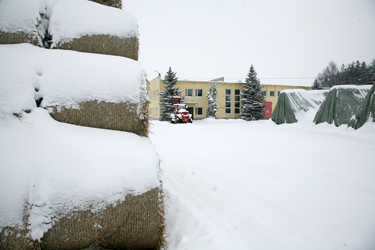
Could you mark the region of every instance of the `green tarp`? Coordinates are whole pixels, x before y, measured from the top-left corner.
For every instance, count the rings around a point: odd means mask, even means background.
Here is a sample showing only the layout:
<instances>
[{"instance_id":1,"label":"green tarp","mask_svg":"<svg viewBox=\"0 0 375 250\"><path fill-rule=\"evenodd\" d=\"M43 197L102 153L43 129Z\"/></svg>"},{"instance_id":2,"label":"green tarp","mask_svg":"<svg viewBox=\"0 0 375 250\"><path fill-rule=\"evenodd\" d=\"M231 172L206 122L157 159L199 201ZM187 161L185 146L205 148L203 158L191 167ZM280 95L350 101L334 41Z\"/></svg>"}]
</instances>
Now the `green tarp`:
<instances>
[{"instance_id":1,"label":"green tarp","mask_svg":"<svg viewBox=\"0 0 375 250\"><path fill-rule=\"evenodd\" d=\"M293 89L291 90L285 90L280 93L277 104L272 114L271 118L276 124L291 123L295 123L301 120L307 120L312 121L313 118L317 110L328 94L328 90L311 90L307 91L302 89Z\"/></svg>"},{"instance_id":2,"label":"green tarp","mask_svg":"<svg viewBox=\"0 0 375 250\"><path fill-rule=\"evenodd\" d=\"M350 120L348 126L352 127L356 129L357 129L363 126L370 118L371 117L372 118L372 122L375 122L375 83L367 94L364 100L360 106L354 117Z\"/></svg>"},{"instance_id":3,"label":"green tarp","mask_svg":"<svg viewBox=\"0 0 375 250\"><path fill-rule=\"evenodd\" d=\"M344 124L348 124L350 120L356 113L359 107L365 98L366 94L370 91L371 85L358 86L352 85L341 85L332 87L325 101L321 105L318 111L315 116L314 121L317 124L325 122L332 124L333 122L337 126Z\"/></svg>"}]
</instances>

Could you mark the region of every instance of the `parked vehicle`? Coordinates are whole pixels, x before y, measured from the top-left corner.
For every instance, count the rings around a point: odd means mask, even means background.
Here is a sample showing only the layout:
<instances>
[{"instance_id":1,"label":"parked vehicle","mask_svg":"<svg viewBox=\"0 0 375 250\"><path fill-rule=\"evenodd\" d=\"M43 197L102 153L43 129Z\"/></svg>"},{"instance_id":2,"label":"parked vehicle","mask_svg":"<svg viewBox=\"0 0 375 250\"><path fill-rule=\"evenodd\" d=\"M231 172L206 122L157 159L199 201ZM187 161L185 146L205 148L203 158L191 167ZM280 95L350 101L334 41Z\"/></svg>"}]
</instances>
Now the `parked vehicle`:
<instances>
[{"instance_id":1,"label":"parked vehicle","mask_svg":"<svg viewBox=\"0 0 375 250\"><path fill-rule=\"evenodd\" d=\"M181 97L176 96L174 97L173 98L174 112L175 113L171 114L171 122L176 124L179 123L185 123L189 122L192 123L192 115L188 112L186 104L181 104Z\"/></svg>"}]
</instances>

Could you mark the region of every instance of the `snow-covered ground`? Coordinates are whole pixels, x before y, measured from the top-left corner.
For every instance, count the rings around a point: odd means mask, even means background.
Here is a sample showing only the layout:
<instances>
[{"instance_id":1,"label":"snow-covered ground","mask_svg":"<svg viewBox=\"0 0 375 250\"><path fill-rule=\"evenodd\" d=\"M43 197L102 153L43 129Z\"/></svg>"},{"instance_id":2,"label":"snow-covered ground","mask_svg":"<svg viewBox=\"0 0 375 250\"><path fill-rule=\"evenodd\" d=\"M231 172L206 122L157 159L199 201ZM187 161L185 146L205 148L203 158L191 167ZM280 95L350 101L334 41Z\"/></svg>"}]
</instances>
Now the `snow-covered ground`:
<instances>
[{"instance_id":1,"label":"snow-covered ground","mask_svg":"<svg viewBox=\"0 0 375 250\"><path fill-rule=\"evenodd\" d=\"M375 123L369 123L357 131L342 126L337 129L334 125L303 123L276 125L271 121L246 122L242 120L220 120L206 119L192 123L175 125L165 122L153 121L151 138L162 161L164 189L169 197L166 201L167 209L167 225L169 249L176 250L222 249L287 250L323 250L342 249L371 250L375 249Z\"/></svg>"}]
</instances>

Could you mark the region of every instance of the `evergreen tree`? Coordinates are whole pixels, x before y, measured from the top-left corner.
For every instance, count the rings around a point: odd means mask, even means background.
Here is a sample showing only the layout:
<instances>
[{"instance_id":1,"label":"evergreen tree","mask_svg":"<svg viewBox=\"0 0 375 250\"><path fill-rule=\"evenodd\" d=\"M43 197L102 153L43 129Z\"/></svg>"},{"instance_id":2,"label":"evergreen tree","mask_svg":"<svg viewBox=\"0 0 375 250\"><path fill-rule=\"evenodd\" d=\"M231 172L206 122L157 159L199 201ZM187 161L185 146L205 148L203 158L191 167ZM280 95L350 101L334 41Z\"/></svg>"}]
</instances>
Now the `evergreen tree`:
<instances>
[{"instance_id":1,"label":"evergreen tree","mask_svg":"<svg viewBox=\"0 0 375 250\"><path fill-rule=\"evenodd\" d=\"M320 84L317 79L315 79L313 84L311 88L313 89L311 90L322 90L323 89L321 85Z\"/></svg>"},{"instance_id":2,"label":"evergreen tree","mask_svg":"<svg viewBox=\"0 0 375 250\"><path fill-rule=\"evenodd\" d=\"M337 68L333 62L330 62L328 66L320 73L318 75L315 79L313 85L314 87L315 81L322 86L327 87L331 87L335 85L364 85L373 84L375 79L375 72L374 61L368 65L364 62L360 63L357 59L357 61L346 65L343 64L339 70Z\"/></svg>"},{"instance_id":3,"label":"evergreen tree","mask_svg":"<svg viewBox=\"0 0 375 250\"><path fill-rule=\"evenodd\" d=\"M216 84L213 84L211 83L209 90L207 93L208 101L208 108L207 113L208 117L216 117L216 116L219 112L218 113L217 96L217 89Z\"/></svg>"},{"instance_id":4,"label":"evergreen tree","mask_svg":"<svg viewBox=\"0 0 375 250\"><path fill-rule=\"evenodd\" d=\"M241 113L242 119L249 121L256 120L264 119L264 114L263 116L265 106L263 104L265 100L262 91L262 87L260 86L260 82L258 78L257 79L257 74L252 64L251 66L242 91L241 90L242 100L241 98L242 104L242 111Z\"/></svg>"},{"instance_id":5,"label":"evergreen tree","mask_svg":"<svg viewBox=\"0 0 375 250\"><path fill-rule=\"evenodd\" d=\"M170 115L173 114L174 109L173 102L173 96L180 96L181 98L181 92L178 87L175 87L176 84L178 79L176 76L176 72L173 72L169 66L169 69L166 74L164 78L165 90L160 92L160 97L159 101L162 106L160 109L160 120L163 121L170 121Z\"/></svg>"}]
</instances>

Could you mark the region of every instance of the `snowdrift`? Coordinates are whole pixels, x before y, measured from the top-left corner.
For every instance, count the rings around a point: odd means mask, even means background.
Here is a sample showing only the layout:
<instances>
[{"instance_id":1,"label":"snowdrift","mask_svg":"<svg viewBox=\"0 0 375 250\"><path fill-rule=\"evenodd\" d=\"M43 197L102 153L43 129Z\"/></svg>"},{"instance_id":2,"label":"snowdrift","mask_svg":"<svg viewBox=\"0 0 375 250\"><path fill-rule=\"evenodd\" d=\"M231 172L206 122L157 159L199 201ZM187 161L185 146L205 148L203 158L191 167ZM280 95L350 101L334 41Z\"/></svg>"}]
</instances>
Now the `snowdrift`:
<instances>
[{"instance_id":1,"label":"snowdrift","mask_svg":"<svg viewBox=\"0 0 375 250\"><path fill-rule=\"evenodd\" d=\"M356 113L359 107L364 100L367 94L372 86L370 85L359 86L351 85L339 85L331 88L331 89L325 101L321 105L319 109L314 118L314 123L318 124L321 123L326 122L330 124L334 123L337 127L343 124L348 124L350 120Z\"/></svg>"},{"instance_id":2,"label":"snowdrift","mask_svg":"<svg viewBox=\"0 0 375 250\"><path fill-rule=\"evenodd\" d=\"M146 86L143 69L139 62L127 58L59 50L51 50L40 48L27 44L20 44L16 45L0 45L0 74L1 86L0 113L19 113L23 111L31 111L38 106L49 109L52 117L59 121L78 125L131 132L144 136L148 136L148 124Z\"/></svg>"},{"instance_id":3,"label":"snowdrift","mask_svg":"<svg viewBox=\"0 0 375 250\"><path fill-rule=\"evenodd\" d=\"M123 10L84 0L36 0L32 1L20 0L2 0L0 4L0 44L28 43L37 44L42 47L66 49L84 52L122 56L138 60L138 28L135 16L130 13Z\"/></svg>"},{"instance_id":4,"label":"snowdrift","mask_svg":"<svg viewBox=\"0 0 375 250\"><path fill-rule=\"evenodd\" d=\"M363 101L354 117L352 117L348 125L349 126L354 128L357 129L363 126L368 120L372 118L372 122L375 122L375 94L374 96L375 90L375 84L371 87L370 91L367 94L364 101Z\"/></svg>"},{"instance_id":5,"label":"snowdrift","mask_svg":"<svg viewBox=\"0 0 375 250\"><path fill-rule=\"evenodd\" d=\"M325 99L329 91L323 90L310 90L308 91L300 89L293 89L291 90L285 90L280 93L277 104L272 114L271 118L276 124L289 123L295 123L299 121L304 120L312 121L315 114L317 110L321 104Z\"/></svg>"}]
</instances>

